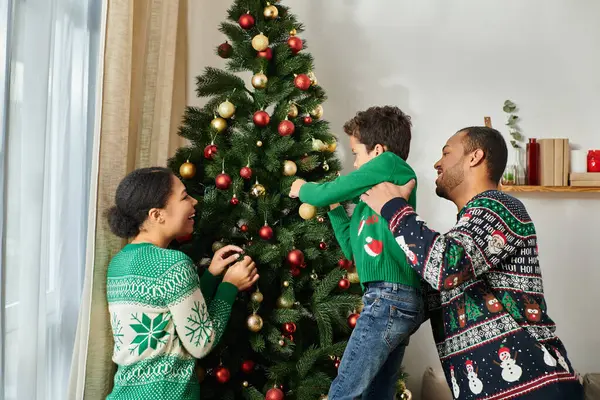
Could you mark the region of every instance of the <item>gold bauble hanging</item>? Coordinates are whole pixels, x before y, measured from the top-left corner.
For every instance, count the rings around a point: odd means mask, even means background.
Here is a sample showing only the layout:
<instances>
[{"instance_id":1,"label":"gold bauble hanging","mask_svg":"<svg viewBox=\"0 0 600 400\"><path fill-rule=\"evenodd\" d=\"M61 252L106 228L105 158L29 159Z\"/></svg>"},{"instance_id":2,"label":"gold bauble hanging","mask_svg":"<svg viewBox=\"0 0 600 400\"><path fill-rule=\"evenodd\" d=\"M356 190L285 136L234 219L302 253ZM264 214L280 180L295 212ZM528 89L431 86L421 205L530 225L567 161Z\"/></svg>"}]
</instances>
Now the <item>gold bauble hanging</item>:
<instances>
[{"instance_id":1,"label":"gold bauble hanging","mask_svg":"<svg viewBox=\"0 0 600 400\"><path fill-rule=\"evenodd\" d=\"M359 277L357 272L349 272L347 275L347 277L350 282L351 283L355 284L360 282Z\"/></svg>"},{"instance_id":2,"label":"gold bauble hanging","mask_svg":"<svg viewBox=\"0 0 600 400\"><path fill-rule=\"evenodd\" d=\"M212 251L215 252L216 252L222 248L225 247L225 243L224 243L220 241L215 241L212 245Z\"/></svg>"},{"instance_id":3,"label":"gold bauble hanging","mask_svg":"<svg viewBox=\"0 0 600 400\"><path fill-rule=\"evenodd\" d=\"M289 300L282 296L278 298L276 302L277 308L282 309L291 309L293 306L293 302Z\"/></svg>"},{"instance_id":4,"label":"gold bauble hanging","mask_svg":"<svg viewBox=\"0 0 600 400\"><path fill-rule=\"evenodd\" d=\"M211 122L210 124L213 129L219 133L223 132L227 127L227 121L223 118L219 117L215 117Z\"/></svg>"},{"instance_id":5,"label":"gold bauble hanging","mask_svg":"<svg viewBox=\"0 0 600 400\"><path fill-rule=\"evenodd\" d=\"M188 160L180 166L179 172L181 177L185 179L191 179L195 176L196 172L196 168L194 164L189 162L189 160Z\"/></svg>"},{"instance_id":6,"label":"gold bauble hanging","mask_svg":"<svg viewBox=\"0 0 600 400\"><path fill-rule=\"evenodd\" d=\"M257 147L261 147L263 146L263 142L259 140L259 141L256 142Z\"/></svg>"},{"instance_id":7,"label":"gold bauble hanging","mask_svg":"<svg viewBox=\"0 0 600 400\"><path fill-rule=\"evenodd\" d=\"M307 75L311 81L311 84L314 86L318 85L318 80L314 72L311 71L307 73Z\"/></svg>"},{"instance_id":8,"label":"gold bauble hanging","mask_svg":"<svg viewBox=\"0 0 600 400\"><path fill-rule=\"evenodd\" d=\"M254 332L258 332L262 329L263 325L263 320L260 316L256 314L253 314L247 318L247 326L250 331Z\"/></svg>"},{"instance_id":9,"label":"gold bauble hanging","mask_svg":"<svg viewBox=\"0 0 600 400\"><path fill-rule=\"evenodd\" d=\"M268 81L268 77L263 73L262 72L255 74L252 78L252 86L257 89L264 89L267 85Z\"/></svg>"},{"instance_id":10,"label":"gold bauble hanging","mask_svg":"<svg viewBox=\"0 0 600 400\"><path fill-rule=\"evenodd\" d=\"M315 217L317 212L317 208L312 205L307 203L304 203L300 206L299 211L299 215L305 220L309 220Z\"/></svg>"},{"instance_id":11,"label":"gold bauble hanging","mask_svg":"<svg viewBox=\"0 0 600 400\"><path fill-rule=\"evenodd\" d=\"M328 144L328 151L334 153L337 147L337 143L334 139L332 142Z\"/></svg>"},{"instance_id":12,"label":"gold bauble hanging","mask_svg":"<svg viewBox=\"0 0 600 400\"><path fill-rule=\"evenodd\" d=\"M297 166L293 161L287 160L284 162L283 169L283 174L286 176L293 176L296 174L297 170Z\"/></svg>"},{"instance_id":13,"label":"gold bauble hanging","mask_svg":"<svg viewBox=\"0 0 600 400\"><path fill-rule=\"evenodd\" d=\"M266 194L266 190L264 186L258 183L254 184L256 185L253 185L250 191L250 193L253 197L257 198L265 195Z\"/></svg>"},{"instance_id":14,"label":"gold bauble hanging","mask_svg":"<svg viewBox=\"0 0 600 400\"><path fill-rule=\"evenodd\" d=\"M263 299L264 301L264 297L263 294L259 291L255 291L251 296L252 301L256 303L262 303Z\"/></svg>"},{"instance_id":15,"label":"gold bauble hanging","mask_svg":"<svg viewBox=\"0 0 600 400\"><path fill-rule=\"evenodd\" d=\"M294 28L289 32L290 36L295 36L297 34L297 30Z\"/></svg>"},{"instance_id":16,"label":"gold bauble hanging","mask_svg":"<svg viewBox=\"0 0 600 400\"><path fill-rule=\"evenodd\" d=\"M232 103L228 100L225 101L218 106L218 114L223 118L229 118L233 116L236 110L234 104Z\"/></svg>"},{"instance_id":17,"label":"gold bauble hanging","mask_svg":"<svg viewBox=\"0 0 600 400\"><path fill-rule=\"evenodd\" d=\"M322 167L324 171L329 171L330 167L328 163L326 162L328 161L324 161L323 165Z\"/></svg>"},{"instance_id":18,"label":"gold bauble hanging","mask_svg":"<svg viewBox=\"0 0 600 400\"><path fill-rule=\"evenodd\" d=\"M277 7L268 3L267 2L268 6L264 8L263 14L265 18L269 19L273 19L277 18L279 14L278 11Z\"/></svg>"},{"instance_id":19,"label":"gold bauble hanging","mask_svg":"<svg viewBox=\"0 0 600 400\"><path fill-rule=\"evenodd\" d=\"M328 144L327 146L322 140L313 138L312 141L312 150L320 152L323 151L328 148Z\"/></svg>"},{"instance_id":20,"label":"gold bauble hanging","mask_svg":"<svg viewBox=\"0 0 600 400\"><path fill-rule=\"evenodd\" d=\"M257 35L252 39L252 47L257 51L263 51L267 49L269 45L269 41L267 37L261 33Z\"/></svg>"},{"instance_id":21,"label":"gold bauble hanging","mask_svg":"<svg viewBox=\"0 0 600 400\"><path fill-rule=\"evenodd\" d=\"M299 111L296 105L294 104L290 104L288 112L288 117L291 118L295 118L299 115Z\"/></svg>"},{"instance_id":22,"label":"gold bauble hanging","mask_svg":"<svg viewBox=\"0 0 600 400\"><path fill-rule=\"evenodd\" d=\"M316 119L320 119L323 115L324 110L323 109L322 105L317 105L310 113L311 116Z\"/></svg>"}]
</instances>

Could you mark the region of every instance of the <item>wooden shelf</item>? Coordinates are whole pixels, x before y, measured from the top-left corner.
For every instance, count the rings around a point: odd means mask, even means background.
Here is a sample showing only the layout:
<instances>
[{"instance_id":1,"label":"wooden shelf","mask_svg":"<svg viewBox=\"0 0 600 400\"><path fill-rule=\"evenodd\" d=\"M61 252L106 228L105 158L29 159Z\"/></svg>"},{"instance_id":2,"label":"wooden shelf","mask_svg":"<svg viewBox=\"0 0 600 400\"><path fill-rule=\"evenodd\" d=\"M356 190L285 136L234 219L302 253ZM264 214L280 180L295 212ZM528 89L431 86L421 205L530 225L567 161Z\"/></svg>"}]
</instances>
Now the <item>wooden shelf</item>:
<instances>
[{"instance_id":1,"label":"wooden shelf","mask_svg":"<svg viewBox=\"0 0 600 400\"><path fill-rule=\"evenodd\" d=\"M502 186L499 189L505 192L517 192L526 193L528 192L533 193L537 192L556 193L600 193L600 187L582 187L568 186L564 187L556 186L537 186L515 185L508 185Z\"/></svg>"}]
</instances>

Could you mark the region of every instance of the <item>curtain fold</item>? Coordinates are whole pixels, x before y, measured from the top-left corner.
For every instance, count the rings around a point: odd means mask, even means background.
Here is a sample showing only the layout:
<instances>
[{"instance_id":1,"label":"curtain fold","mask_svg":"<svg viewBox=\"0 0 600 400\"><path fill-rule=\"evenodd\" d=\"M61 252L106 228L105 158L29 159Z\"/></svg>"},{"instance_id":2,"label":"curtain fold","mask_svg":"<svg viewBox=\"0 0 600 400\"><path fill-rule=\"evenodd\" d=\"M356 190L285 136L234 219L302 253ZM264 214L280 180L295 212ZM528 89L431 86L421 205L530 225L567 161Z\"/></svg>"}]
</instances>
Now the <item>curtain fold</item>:
<instances>
[{"instance_id":1,"label":"curtain fold","mask_svg":"<svg viewBox=\"0 0 600 400\"><path fill-rule=\"evenodd\" d=\"M102 83L101 127L99 132L97 161L93 197L95 201L91 210L90 237L83 298L81 307L70 382L69 399L104 399L111 389L114 371L112 360L113 339L106 297L106 273L109 260L125 245L124 241L111 234L104 213L113 204L116 187L122 178L133 169L147 166L166 165L166 161L183 142L176 133L186 104L187 38L187 0L109 0L107 9L104 54L104 72Z\"/></svg>"}]
</instances>

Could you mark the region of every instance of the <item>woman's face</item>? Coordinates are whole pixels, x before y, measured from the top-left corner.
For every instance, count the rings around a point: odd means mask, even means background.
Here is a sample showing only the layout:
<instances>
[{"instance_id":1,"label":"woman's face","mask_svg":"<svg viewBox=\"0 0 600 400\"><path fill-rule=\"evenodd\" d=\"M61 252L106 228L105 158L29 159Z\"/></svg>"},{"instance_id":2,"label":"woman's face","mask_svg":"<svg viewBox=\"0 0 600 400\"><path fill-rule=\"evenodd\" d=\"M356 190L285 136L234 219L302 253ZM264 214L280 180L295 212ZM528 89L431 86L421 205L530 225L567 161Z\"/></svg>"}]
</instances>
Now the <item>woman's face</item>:
<instances>
[{"instance_id":1,"label":"woman's face","mask_svg":"<svg viewBox=\"0 0 600 400\"><path fill-rule=\"evenodd\" d=\"M174 238L191 234L194 227L195 207L199 201L188 195L187 191L183 183L176 176L172 177L173 182L171 191L165 207L162 212L164 222L163 227L167 236Z\"/></svg>"}]
</instances>

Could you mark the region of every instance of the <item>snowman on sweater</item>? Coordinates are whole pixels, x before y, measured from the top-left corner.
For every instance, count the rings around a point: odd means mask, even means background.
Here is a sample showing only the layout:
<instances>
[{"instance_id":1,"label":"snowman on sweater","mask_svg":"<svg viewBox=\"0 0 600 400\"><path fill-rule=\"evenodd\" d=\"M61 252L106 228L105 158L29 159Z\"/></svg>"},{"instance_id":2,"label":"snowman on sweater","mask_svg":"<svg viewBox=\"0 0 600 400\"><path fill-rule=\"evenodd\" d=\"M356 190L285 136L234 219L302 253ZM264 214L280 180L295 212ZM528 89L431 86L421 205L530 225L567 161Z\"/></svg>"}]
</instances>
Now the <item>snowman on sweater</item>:
<instances>
[{"instance_id":1,"label":"snowman on sweater","mask_svg":"<svg viewBox=\"0 0 600 400\"><path fill-rule=\"evenodd\" d=\"M483 389L483 383L478 377L477 373L474 368L473 362L470 359L465 362L467 373L467 377L469 381L469 387L472 393L476 394L480 394Z\"/></svg>"},{"instance_id":2,"label":"snowman on sweater","mask_svg":"<svg viewBox=\"0 0 600 400\"><path fill-rule=\"evenodd\" d=\"M568 365L565 359L557 349L554 349L555 353L557 356L558 362L561 366L563 368L568 372L570 372L569 366Z\"/></svg>"},{"instance_id":3,"label":"snowman on sweater","mask_svg":"<svg viewBox=\"0 0 600 400\"><path fill-rule=\"evenodd\" d=\"M514 382L520 379L522 372L522 368L516 364L516 358L517 354L515 352L515 356L514 360L511 356L510 351L507 347L501 347L498 352L498 355L501 361L501 364L495 363L502 368L502 377L505 381L510 382Z\"/></svg>"},{"instance_id":4,"label":"snowman on sweater","mask_svg":"<svg viewBox=\"0 0 600 400\"><path fill-rule=\"evenodd\" d=\"M450 369L451 380L452 386L453 394L456 399L458 399L460 394L460 389L457 382L455 375L454 366L452 365L451 364Z\"/></svg>"},{"instance_id":5,"label":"snowman on sweater","mask_svg":"<svg viewBox=\"0 0 600 400\"><path fill-rule=\"evenodd\" d=\"M552 356L545 346L540 344L539 346L543 352L543 359L545 363L549 366L554 367L557 365L557 361Z\"/></svg>"}]
</instances>

